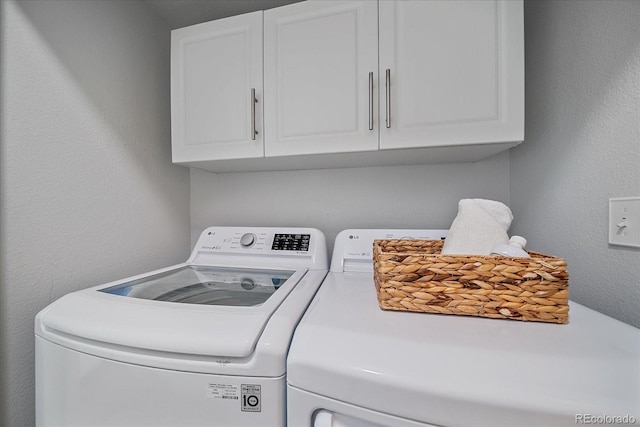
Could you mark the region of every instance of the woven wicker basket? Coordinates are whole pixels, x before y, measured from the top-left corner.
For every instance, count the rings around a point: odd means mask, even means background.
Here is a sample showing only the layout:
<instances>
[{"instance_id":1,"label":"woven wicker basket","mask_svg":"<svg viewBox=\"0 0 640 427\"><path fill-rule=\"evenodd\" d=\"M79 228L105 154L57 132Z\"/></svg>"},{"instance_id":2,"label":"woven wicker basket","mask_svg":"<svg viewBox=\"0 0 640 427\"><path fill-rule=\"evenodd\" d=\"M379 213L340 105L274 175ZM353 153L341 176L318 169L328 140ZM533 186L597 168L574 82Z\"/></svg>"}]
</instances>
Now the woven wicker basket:
<instances>
[{"instance_id":1,"label":"woven wicker basket","mask_svg":"<svg viewBox=\"0 0 640 427\"><path fill-rule=\"evenodd\" d=\"M445 255L440 254L444 242L437 240L375 240L373 249L374 275L379 304L382 309L447 314L451 314L554 323L566 323L568 319L568 273L564 259L529 251L531 258L514 258L499 256Z\"/></svg>"}]
</instances>

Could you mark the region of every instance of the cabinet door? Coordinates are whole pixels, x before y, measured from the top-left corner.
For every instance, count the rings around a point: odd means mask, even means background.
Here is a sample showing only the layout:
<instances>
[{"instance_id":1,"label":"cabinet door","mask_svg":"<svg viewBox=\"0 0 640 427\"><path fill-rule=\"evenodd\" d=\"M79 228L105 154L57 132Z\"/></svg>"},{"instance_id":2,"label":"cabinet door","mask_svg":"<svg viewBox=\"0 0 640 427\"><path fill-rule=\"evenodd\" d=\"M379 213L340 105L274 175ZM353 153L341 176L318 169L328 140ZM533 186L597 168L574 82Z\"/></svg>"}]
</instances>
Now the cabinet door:
<instances>
[{"instance_id":1,"label":"cabinet door","mask_svg":"<svg viewBox=\"0 0 640 427\"><path fill-rule=\"evenodd\" d=\"M385 149L522 141L524 136L524 79L523 6L521 1L470 0L466 1L380 0L380 148ZM390 87L386 89L387 73L389 73Z\"/></svg>"},{"instance_id":2,"label":"cabinet door","mask_svg":"<svg viewBox=\"0 0 640 427\"><path fill-rule=\"evenodd\" d=\"M327 1L323 0L297 3L265 11L265 156L274 156L378 150L377 106L377 1Z\"/></svg>"},{"instance_id":3,"label":"cabinet door","mask_svg":"<svg viewBox=\"0 0 640 427\"><path fill-rule=\"evenodd\" d=\"M255 157L263 157L262 107L263 77L262 48L262 11L172 30L171 63L172 147L173 161L177 163L210 160ZM258 103L252 102L251 95L254 88ZM259 133L252 132L254 124ZM252 103L255 108L255 116L252 112Z\"/></svg>"}]
</instances>

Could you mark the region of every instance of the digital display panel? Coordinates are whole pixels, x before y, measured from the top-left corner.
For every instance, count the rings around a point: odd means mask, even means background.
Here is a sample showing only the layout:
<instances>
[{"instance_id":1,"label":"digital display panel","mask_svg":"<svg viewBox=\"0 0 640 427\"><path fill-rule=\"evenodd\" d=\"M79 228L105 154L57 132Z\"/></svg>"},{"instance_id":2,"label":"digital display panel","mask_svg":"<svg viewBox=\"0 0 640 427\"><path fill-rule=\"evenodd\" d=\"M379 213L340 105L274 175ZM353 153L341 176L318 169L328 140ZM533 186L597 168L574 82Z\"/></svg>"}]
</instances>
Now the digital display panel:
<instances>
[{"instance_id":1,"label":"digital display panel","mask_svg":"<svg viewBox=\"0 0 640 427\"><path fill-rule=\"evenodd\" d=\"M307 251L309 250L310 234L275 234L271 250Z\"/></svg>"}]
</instances>

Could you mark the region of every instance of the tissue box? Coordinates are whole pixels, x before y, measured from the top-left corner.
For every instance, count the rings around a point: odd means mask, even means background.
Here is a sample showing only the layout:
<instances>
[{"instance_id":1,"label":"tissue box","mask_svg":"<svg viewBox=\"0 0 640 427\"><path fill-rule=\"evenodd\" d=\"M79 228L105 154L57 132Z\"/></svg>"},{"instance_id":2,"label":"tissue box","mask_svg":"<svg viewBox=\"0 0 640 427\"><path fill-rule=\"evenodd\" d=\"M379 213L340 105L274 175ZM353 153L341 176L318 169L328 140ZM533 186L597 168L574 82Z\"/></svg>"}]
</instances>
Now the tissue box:
<instances>
[{"instance_id":1,"label":"tissue box","mask_svg":"<svg viewBox=\"0 0 640 427\"><path fill-rule=\"evenodd\" d=\"M568 301L569 297L567 264L564 259L529 251L531 258L513 258L501 256L445 255L440 254L444 242L440 240L375 240L373 246L374 278L379 304L382 309L392 310L474 316L503 319L567 324L569 310Z\"/></svg>"}]
</instances>

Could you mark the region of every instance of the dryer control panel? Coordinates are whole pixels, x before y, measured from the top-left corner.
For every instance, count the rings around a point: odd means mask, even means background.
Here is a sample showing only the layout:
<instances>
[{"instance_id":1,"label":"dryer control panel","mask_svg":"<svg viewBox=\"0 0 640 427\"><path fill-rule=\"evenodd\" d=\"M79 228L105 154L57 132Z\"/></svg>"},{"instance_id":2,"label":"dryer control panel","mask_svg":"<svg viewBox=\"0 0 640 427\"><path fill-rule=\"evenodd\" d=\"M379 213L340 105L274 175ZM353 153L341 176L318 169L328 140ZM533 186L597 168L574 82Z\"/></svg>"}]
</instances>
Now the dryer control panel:
<instances>
[{"instance_id":1,"label":"dryer control panel","mask_svg":"<svg viewBox=\"0 0 640 427\"><path fill-rule=\"evenodd\" d=\"M330 270L333 272L343 272L347 271L364 272L373 272L373 263L372 259L373 245L374 240L379 239L432 239L443 240L447 237L448 230L444 229L349 229L341 231L336 238Z\"/></svg>"}]
</instances>

